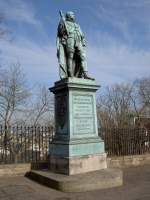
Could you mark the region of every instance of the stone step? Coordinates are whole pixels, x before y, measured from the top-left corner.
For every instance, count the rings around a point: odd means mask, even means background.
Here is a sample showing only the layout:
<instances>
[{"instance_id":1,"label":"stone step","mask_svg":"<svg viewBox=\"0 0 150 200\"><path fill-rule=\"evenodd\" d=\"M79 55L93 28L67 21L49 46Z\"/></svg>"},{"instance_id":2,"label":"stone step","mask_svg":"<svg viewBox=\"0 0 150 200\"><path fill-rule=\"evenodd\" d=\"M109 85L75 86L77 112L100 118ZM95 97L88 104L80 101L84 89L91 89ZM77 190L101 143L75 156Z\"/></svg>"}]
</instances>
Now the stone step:
<instances>
[{"instance_id":1,"label":"stone step","mask_svg":"<svg viewBox=\"0 0 150 200\"><path fill-rule=\"evenodd\" d=\"M105 170L101 170L82 174L67 176L69 175L58 174L48 171L49 170L41 171L33 170L27 173L26 176L35 181L39 183L54 189L59 190L65 192L81 192L94 190L110 188L120 186L123 184L123 175L122 170L118 169L103 169Z\"/></svg>"}]
</instances>

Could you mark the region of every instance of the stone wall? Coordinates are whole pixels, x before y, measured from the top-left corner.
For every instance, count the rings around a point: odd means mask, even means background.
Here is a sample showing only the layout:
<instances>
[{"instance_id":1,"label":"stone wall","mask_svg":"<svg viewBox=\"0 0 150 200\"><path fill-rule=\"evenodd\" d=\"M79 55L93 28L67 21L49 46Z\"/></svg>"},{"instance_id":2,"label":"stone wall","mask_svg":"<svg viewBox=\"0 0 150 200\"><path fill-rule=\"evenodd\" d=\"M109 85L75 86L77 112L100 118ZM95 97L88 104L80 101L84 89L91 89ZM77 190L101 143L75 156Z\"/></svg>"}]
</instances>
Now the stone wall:
<instances>
[{"instance_id":1,"label":"stone wall","mask_svg":"<svg viewBox=\"0 0 150 200\"><path fill-rule=\"evenodd\" d=\"M107 164L108 168L119 168L132 167L141 165L145 165L150 164L150 154L146 154L144 155L124 156L120 157L115 157L107 158ZM5 176L23 176L32 169L35 170L39 170L44 168L48 168L48 163L44 162L38 162L40 163L35 163L29 164L31 163L25 164L0 164L0 177Z\"/></svg>"},{"instance_id":2,"label":"stone wall","mask_svg":"<svg viewBox=\"0 0 150 200\"><path fill-rule=\"evenodd\" d=\"M129 167L142 165L149 164L150 164L150 154L146 154L144 155L139 155L125 156L115 157L107 158L107 166L110 168L117 168L115 167L120 168Z\"/></svg>"},{"instance_id":3,"label":"stone wall","mask_svg":"<svg viewBox=\"0 0 150 200\"><path fill-rule=\"evenodd\" d=\"M27 163L29 164L0 164L0 177L3 176L24 176L26 173L27 172L31 170L31 164Z\"/></svg>"},{"instance_id":4,"label":"stone wall","mask_svg":"<svg viewBox=\"0 0 150 200\"><path fill-rule=\"evenodd\" d=\"M48 169L50 164L48 163L50 162L44 161L41 161L37 162L32 162L31 165L31 170L37 170Z\"/></svg>"}]
</instances>

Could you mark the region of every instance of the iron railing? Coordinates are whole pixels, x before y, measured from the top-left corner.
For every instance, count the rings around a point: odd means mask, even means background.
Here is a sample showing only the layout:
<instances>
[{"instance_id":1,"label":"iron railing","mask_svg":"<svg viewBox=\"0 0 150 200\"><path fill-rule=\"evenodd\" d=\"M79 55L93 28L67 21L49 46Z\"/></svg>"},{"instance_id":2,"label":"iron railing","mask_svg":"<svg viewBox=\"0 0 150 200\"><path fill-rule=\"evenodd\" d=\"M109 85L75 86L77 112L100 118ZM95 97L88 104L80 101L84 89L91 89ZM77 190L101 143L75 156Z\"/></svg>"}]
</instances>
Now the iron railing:
<instances>
[{"instance_id":1,"label":"iron railing","mask_svg":"<svg viewBox=\"0 0 150 200\"><path fill-rule=\"evenodd\" d=\"M118 128L114 129L102 128L104 129L100 129L99 132L100 137L104 140L105 144L105 151L106 151L108 156L117 156L134 155L138 155L143 154L150 153L150 130L146 129L140 129L138 128L130 129L125 128L127 129Z\"/></svg>"},{"instance_id":2,"label":"iron railing","mask_svg":"<svg viewBox=\"0 0 150 200\"><path fill-rule=\"evenodd\" d=\"M6 127L0 126L0 163L26 163L34 161L42 161L47 160L48 154L49 142L52 138L53 136L53 132L54 132L52 127Z\"/></svg>"},{"instance_id":3,"label":"iron railing","mask_svg":"<svg viewBox=\"0 0 150 200\"><path fill-rule=\"evenodd\" d=\"M0 164L5 163L5 164L10 163L24 163L42 161L47 161L49 154L49 142L53 139L54 131L53 127L42 127L44 126L36 127L6 127L0 126ZM143 154L150 153L150 130L146 129L123 129L119 128L113 129L103 128L99 130L99 136L104 140L105 144L105 150L108 156L118 156Z\"/></svg>"}]
</instances>

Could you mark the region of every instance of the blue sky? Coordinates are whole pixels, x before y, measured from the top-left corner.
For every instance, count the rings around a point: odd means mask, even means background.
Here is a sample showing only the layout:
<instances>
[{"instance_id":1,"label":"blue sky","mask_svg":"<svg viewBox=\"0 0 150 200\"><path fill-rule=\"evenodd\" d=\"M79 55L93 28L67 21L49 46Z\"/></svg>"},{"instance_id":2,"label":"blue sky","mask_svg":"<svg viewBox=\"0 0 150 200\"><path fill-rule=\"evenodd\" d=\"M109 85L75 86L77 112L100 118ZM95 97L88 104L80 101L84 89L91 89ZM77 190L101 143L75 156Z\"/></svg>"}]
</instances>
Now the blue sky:
<instances>
[{"instance_id":1,"label":"blue sky","mask_svg":"<svg viewBox=\"0 0 150 200\"><path fill-rule=\"evenodd\" d=\"M4 13L6 19L6 23L2 25L11 30L13 39L12 41L0 41L0 56L1 62L6 67L15 62L19 62L27 76L28 81L34 84L36 83L45 84L49 86L59 79L58 74L58 65L56 57L56 34L59 17L58 10L69 11L74 11L76 15L76 20L81 26L87 41L87 59L89 74L96 78L97 82L103 86L112 84L118 82L127 81L131 81L134 79L150 75L150 0L128 0L124 1L118 0L70 0L0 0L0 12Z\"/></svg>"}]
</instances>

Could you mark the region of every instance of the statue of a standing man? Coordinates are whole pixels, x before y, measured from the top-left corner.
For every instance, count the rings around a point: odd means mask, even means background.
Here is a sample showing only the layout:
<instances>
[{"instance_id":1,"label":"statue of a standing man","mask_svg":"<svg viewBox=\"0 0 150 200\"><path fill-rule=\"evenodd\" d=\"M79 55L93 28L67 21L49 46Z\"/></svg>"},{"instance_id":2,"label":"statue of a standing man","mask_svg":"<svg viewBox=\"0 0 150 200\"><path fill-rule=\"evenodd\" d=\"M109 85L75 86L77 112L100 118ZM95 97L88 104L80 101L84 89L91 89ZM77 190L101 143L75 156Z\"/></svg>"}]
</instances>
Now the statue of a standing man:
<instances>
[{"instance_id":1,"label":"statue of a standing man","mask_svg":"<svg viewBox=\"0 0 150 200\"><path fill-rule=\"evenodd\" d=\"M67 12L65 17L61 11L60 12L61 19L58 26L57 41L57 55L60 67L60 77L61 79L69 77L75 77L88 79L92 79L92 78L88 76L87 72L86 61L85 48L86 44L85 39L80 27L75 21L75 17L73 12Z\"/></svg>"}]
</instances>

